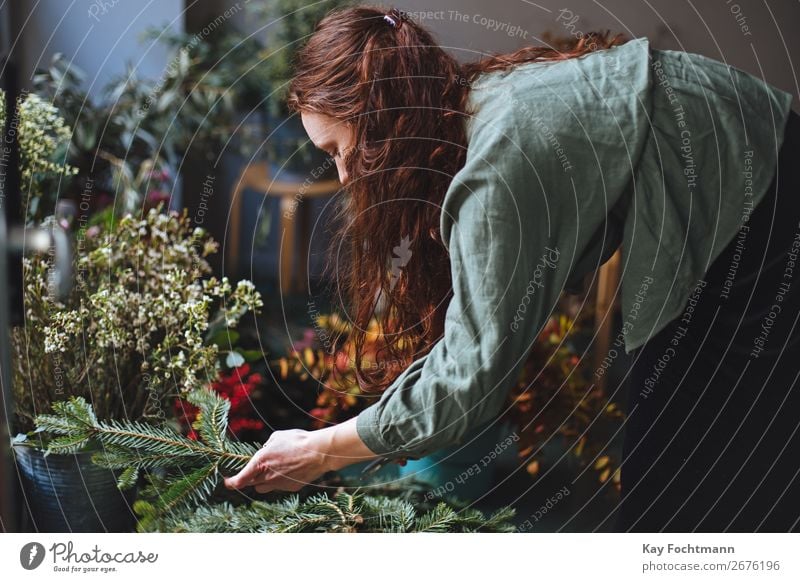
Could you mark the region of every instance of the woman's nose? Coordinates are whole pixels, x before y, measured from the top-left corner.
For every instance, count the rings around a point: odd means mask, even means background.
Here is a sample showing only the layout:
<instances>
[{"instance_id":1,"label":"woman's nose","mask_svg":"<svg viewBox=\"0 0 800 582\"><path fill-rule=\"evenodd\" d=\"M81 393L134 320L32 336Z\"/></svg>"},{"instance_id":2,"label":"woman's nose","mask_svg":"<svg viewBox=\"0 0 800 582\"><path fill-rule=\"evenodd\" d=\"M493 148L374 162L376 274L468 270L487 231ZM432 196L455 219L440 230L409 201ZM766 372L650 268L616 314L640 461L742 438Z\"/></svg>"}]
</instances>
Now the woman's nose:
<instances>
[{"instance_id":1,"label":"woman's nose","mask_svg":"<svg viewBox=\"0 0 800 582\"><path fill-rule=\"evenodd\" d=\"M343 162L337 162L337 170L339 178L339 182L344 186L346 185L349 178L346 171L343 166Z\"/></svg>"}]
</instances>

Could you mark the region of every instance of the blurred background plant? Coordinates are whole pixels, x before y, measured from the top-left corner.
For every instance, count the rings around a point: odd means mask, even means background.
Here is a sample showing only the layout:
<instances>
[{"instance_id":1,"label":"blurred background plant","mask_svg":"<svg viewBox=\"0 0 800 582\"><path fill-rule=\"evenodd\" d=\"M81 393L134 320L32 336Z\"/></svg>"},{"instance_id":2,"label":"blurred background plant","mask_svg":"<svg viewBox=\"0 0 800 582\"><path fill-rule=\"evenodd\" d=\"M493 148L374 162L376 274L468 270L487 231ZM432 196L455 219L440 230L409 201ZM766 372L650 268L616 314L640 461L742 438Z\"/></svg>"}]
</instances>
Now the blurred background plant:
<instances>
[{"instance_id":1,"label":"blurred background plant","mask_svg":"<svg viewBox=\"0 0 800 582\"><path fill-rule=\"evenodd\" d=\"M518 381L512 388L504 416L516 427L518 436L518 455L530 476L537 477L540 471L540 458L546 446L556 438L563 439L562 445L574 455L581 465L591 464L598 473L598 480L602 483L611 478L615 487L619 488L618 462L611 453L605 452L612 436L621 426L624 415L602 390L587 379L588 366L584 364L572 341L572 336L586 328L564 313L557 313L550 317L535 343Z\"/></svg>"},{"instance_id":2,"label":"blurred background plant","mask_svg":"<svg viewBox=\"0 0 800 582\"><path fill-rule=\"evenodd\" d=\"M556 438L562 439L563 443L583 465L591 463L602 483L611 478L615 487L619 486L618 462L613 454L603 452L613 433L619 429L624 416L615 403L610 402L606 394L588 380L586 368L572 340L587 327L591 314L588 310L579 323L564 313L555 313L547 321L534 345L517 381L511 389L505 409L499 420L508 420L518 435L518 455L531 477L538 476L545 446ZM353 364L353 347L347 337L352 325L337 313L317 316L314 327L307 329L302 339L294 343L288 354L275 362L273 366L280 379L296 379L307 383L309 390L317 390L316 405L310 412L315 429L345 421L376 401L379 395L362 393L356 379ZM365 367L375 362L370 357L381 343L380 328L374 319L369 329ZM330 338L341 338L333 344Z\"/></svg>"},{"instance_id":3,"label":"blurred background plant","mask_svg":"<svg viewBox=\"0 0 800 582\"><path fill-rule=\"evenodd\" d=\"M147 115L157 122L165 111L171 112L172 124L183 136L180 142L186 150L189 146L216 151L233 137L240 154L249 156L258 148L265 138L258 123L246 124L248 116L260 123L259 113L270 93L270 85L263 60L263 46L254 36L245 36L226 26L215 27L208 24L209 34L196 34L180 33L169 27L150 27L142 36L142 41L158 42L168 47L174 55L156 85L150 88L150 97L144 103Z\"/></svg>"},{"instance_id":4,"label":"blurred background plant","mask_svg":"<svg viewBox=\"0 0 800 582\"><path fill-rule=\"evenodd\" d=\"M278 359L273 366L281 380L296 379L314 386L318 393L315 407L309 411L313 428L320 428L341 422L356 415L380 396L363 393L359 386L353 365L354 347L348 336L352 325L337 313L316 315L313 328L307 328L302 339L293 343L287 355ZM370 323L365 341L365 368L374 362L374 354L380 341L379 323L374 318Z\"/></svg>"},{"instance_id":5,"label":"blurred background plant","mask_svg":"<svg viewBox=\"0 0 800 582\"><path fill-rule=\"evenodd\" d=\"M292 73L293 62L297 52L312 34L318 22L330 11L356 3L352 0L331 0L324 2L310 3L304 0L272 0L268 2L254 3L248 6L255 21L269 23L270 28L266 43L260 54L265 78L268 80L273 92L268 101L268 112L272 118L285 117L288 112L285 99Z\"/></svg>"},{"instance_id":6,"label":"blurred background plant","mask_svg":"<svg viewBox=\"0 0 800 582\"><path fill-rule=\"evenodd\" d=\"M34 93L26 93L17 98L16 111L12 113L12 126L16 127L20 151L20 181L25 200L22 208L23 214L22 219L29 225L40 221L48 214L52 214L62 188L66 188L79 169L65 162L72 132L57 108ZM5 124L6 114L6 97L4 92L0 89L0 123Z\"/></svg>"},{"instance_id":7,"label":"blurred background plant","mask_svg":"<svg viewBox=\"0 0 800 582\"><path fill-rule=\"evenodd\" d=\"M62 177L47 171L47 183L42 172L34 170L30 200L31 220L39 220L56 212L56 201L71 201L74 207L80 206L83 219L111 206L115 217L146 210L162 200L175 209L182 205L174 197L179 190L185 163L194 168L199 159L217 166L223 153L232 149L246 160L261 155L288 168L319 167L321 154L310 144L296 116L287 120L285 93L291 74L291 60L327 10L349 3L339 0L306 7L303 2L281 0L277 2L247 4L248 19L264 23L270 33L264 43L255 35L244 35L233 26L210 24L197 34L180 33L168 26L148 28L140 40L161 42L171 49L171 56L158 79L143 79L129 63L125 72L113 78L92 98L85 88L87 74L60 53L55 53L47 66L38 70L32 80L33 89L26 113L31 128L28 152L35 155L29 168L43 168L45 163L62 165Z\"/></svg>"},{"instance_id":8,"label":"blurred background plant","mask_svg":"<svg viewBox=\"0 0 800 582\"><path fill-rule=\"evenodd\" d=\"M101 92L101 98L93 101L83 88L85 73L57 52L46 70L39 70L33 79L34 90L58 108L69 126L74 127L66 159L76 169L77 177L61 195L76 202L83 201L94 213L113 203L117 217L142 208L149 193L155 190L163 191L162 198L171 194L186 150L192 144L199 149L216 147L227 138L229 124L221 123L230 110L229 98L221 97L217 88L200 85L192 86L190 95L184 92L187 86L184 79L190 75L190 63L186 54L179 53L167 69L164 77L156 81L140 79L132 68L111 81Z\"/></svg>"},{"instance_id":9,"label":"blurred background plant","mask_svg":"<svg viewBox=\"0 0 800 582\"><path fill-rule=\"evenodd\" d=\"M354 0L332 0L310 4L303 0L271 0L267 2L253 2L244 6L248 22L262 23L266 32L263 42L256 33L244 34L233 27L209 23L200 34L176 33L170 26L150 28L143 36L143 40L157 40L173 49L178 66L168 66L161 80L161 94L168 100L188 94L188 98L176 108L181 125L194 133L210 123L222 137L233 136L241 154L249 157L259 151L269 160L293 159L293 165L313 164L316 152L304 131L289 131L286 120L290 117L285 101L295 55L315 29L317 23L331 10L351 4ZM159 100L158 112L163 109ZM290 123L293 129L299 123Z\"/></svg>"}]
</instances>

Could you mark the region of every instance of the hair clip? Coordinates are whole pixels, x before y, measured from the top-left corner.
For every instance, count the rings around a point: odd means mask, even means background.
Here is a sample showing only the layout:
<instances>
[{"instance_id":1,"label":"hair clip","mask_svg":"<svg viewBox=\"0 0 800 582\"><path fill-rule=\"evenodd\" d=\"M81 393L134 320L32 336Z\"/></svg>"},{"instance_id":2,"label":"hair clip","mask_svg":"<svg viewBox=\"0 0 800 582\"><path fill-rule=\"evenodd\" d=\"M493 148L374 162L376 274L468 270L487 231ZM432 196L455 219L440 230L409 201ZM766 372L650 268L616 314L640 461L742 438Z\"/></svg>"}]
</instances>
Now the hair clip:
<instances>
[{"instance_id":1,"label":"hair clip","mask_svg":"<svg viewBox=\"0 0 800 582\"><path fill-rule=\"evenodd\" d=\"M393 28L397 28L397 22L392 16L388 15L383 15L383 19L390 24Z\"/></svg>"}]
</instances>

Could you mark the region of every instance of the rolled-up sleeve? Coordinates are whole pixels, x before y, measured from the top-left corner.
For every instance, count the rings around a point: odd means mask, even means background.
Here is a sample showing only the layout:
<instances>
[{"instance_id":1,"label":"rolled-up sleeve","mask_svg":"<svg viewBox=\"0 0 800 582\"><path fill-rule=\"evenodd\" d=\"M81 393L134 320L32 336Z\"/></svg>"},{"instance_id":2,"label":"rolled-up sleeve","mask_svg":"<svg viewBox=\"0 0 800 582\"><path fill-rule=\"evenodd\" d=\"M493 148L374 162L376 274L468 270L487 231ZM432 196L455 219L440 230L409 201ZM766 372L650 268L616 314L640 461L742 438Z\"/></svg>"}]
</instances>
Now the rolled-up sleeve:
<instances>
[{"instance_id":1,"label":"rolled-up sleeve","mask_svg":"<svg viewBox=\"0 0 800 582\"><path fill-rule=\"evenodd\" d=\"M517 129L506 127L483 127L472 140L464 167L455 176L443 202L441 228L450 254L453 295L446 312L443 335L428 352L403 371L374 404L359 414L356 425L360 438L376 454L391 458L424 456L440 448L459 442L469 430L493 419L501 411L538 334L554 308L575 261L576 246L587 241L578 236L579 213L575 213L577 198L569 180L550 181L545 188L531 153L534 148L547 153L547 143L530 136L521 141ZM587 226L590 235L603 218L602 209L594 209L597 218ZM552 164L544 163L543 172L550 172Z\"/></svg>"}]
</instances>

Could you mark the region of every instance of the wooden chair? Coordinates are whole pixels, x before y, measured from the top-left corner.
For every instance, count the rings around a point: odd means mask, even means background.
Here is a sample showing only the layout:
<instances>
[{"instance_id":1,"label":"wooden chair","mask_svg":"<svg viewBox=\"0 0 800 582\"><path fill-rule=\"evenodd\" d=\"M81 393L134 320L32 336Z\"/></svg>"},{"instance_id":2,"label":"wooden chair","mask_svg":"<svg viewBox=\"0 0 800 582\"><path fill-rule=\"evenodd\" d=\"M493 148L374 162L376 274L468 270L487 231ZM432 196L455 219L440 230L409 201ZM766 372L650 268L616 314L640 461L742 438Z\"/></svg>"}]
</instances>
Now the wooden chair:
<instances>
[{"instance_id":1,"label":"wooden chair","mask_svg":"<svg viewBox=\"0 0 800 582\"><path fill-rule=\"evenodd\" d=\"M248 164L243 168L231 194L231 210L230 241L226 248L226 261L231 265L238 265L241 221L241 208L244 190L249 188L259 191L265 196L280 197L281 227L280 264L279 280L281 292L285 294L295 291L302 292L307 282L305 278L308 270L308 246L310 234L309 223L309 207L301 202L305 199L332 195L342 187L337 179L319 181L310 183L271 179L267 162ZM296 235L298 219L300 224L300 241L296 248ZM294 267L297 260L296 277Z\"/></svg>"}]
</instances>

